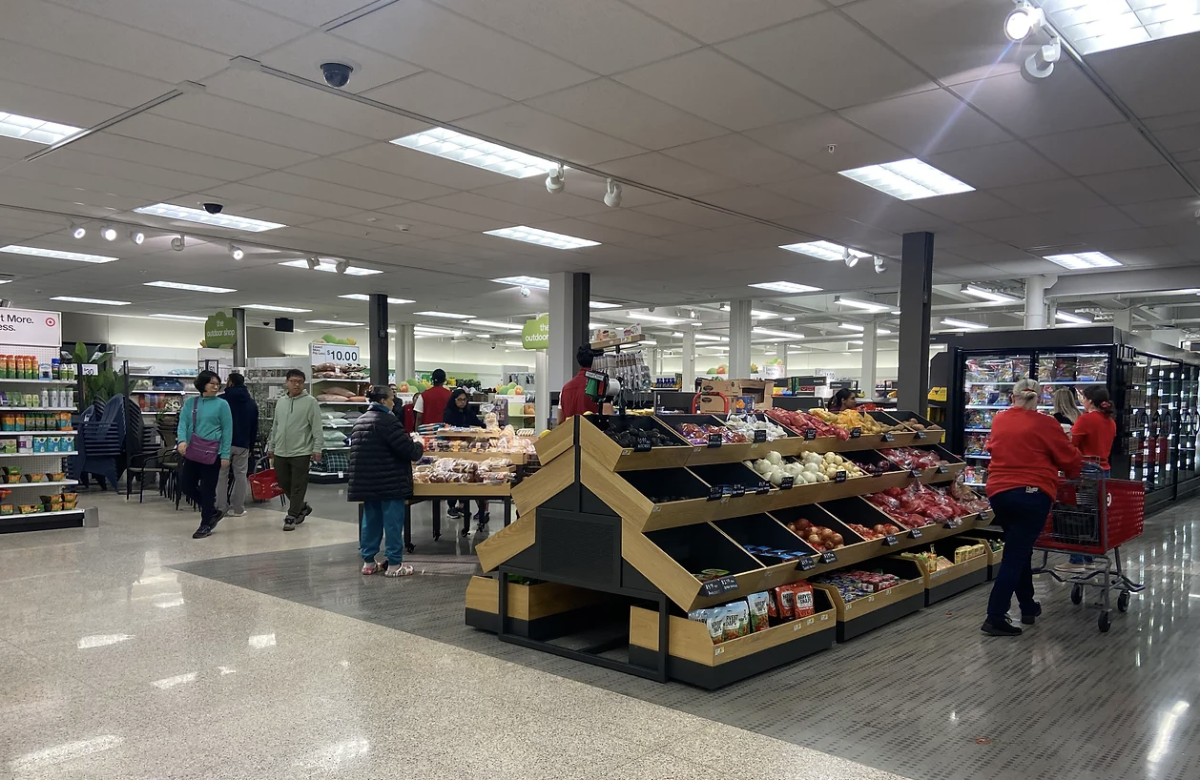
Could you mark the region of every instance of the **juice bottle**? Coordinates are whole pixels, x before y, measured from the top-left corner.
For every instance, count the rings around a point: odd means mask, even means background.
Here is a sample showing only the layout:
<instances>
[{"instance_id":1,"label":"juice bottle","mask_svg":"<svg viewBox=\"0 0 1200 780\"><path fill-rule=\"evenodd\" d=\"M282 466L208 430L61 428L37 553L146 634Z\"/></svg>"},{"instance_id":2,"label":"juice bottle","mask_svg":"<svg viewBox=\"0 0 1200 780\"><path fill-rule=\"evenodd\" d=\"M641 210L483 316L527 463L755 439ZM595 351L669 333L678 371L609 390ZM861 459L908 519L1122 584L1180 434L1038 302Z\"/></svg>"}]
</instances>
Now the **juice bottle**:
<instances>
[{"instance_id":1,"label":"juice bottle","mask_svg":"<svg viewBox=\"0 0 1200 780\"><path fill-rule=\"evenodd\" d=\"M17 413L14 418L15 424L14 431L25 431L25 417L24 413Z\"/></svg>"}]
</instances>

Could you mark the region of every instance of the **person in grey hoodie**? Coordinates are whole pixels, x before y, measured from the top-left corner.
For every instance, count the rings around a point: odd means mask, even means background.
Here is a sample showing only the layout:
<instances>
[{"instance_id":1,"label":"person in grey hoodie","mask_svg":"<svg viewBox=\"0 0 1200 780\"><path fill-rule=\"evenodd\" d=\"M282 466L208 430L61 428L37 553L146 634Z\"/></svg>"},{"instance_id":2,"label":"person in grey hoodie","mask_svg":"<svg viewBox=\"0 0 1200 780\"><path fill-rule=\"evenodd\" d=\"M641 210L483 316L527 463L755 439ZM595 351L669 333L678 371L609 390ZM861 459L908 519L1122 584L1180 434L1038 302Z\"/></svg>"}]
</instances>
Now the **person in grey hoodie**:
<instances>
[{"instance_id":1,"label":"person in grey hoodie","mask_svg":"<svg viewBox=\"0 0 1200 780\"><path fill-rule=\"evenodd\" d=\"M291 531L313 511L305 501L308 484L310 462L320 462L323 439L321 414L318 401L304 390L306 375L298 369L290 369L285 378L287 394L277 399L273 414L273 420L268 449L278 482L289 500L283 530Z\"/></svg>"}]
</instances>

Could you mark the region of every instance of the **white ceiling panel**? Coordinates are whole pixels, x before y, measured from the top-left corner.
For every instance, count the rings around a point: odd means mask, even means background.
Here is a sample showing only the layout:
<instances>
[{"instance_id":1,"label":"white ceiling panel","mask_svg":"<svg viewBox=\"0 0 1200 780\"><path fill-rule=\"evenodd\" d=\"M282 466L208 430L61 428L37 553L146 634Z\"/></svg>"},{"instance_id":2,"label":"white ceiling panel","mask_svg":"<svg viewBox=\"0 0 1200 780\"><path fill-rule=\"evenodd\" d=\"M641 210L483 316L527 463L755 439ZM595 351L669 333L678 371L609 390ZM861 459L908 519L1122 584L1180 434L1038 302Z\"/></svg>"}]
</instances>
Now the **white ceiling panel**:
<instances>
[{"instance_id":1,"label":"white ceiling panel","mask_svg":"<svg viewBox=\"0 0 1200 780\"><path fill-rule=\"evenodd\" d=\"M175 85L142 75L121 71L30 46L9 42L0 47L0 73L4 73L8 79L31 86L126 108L132 108L173 89Z\"/></svg>"},{"instance_id":2,"label":"white ceiling panel","mask_svg":"<svg viewBox=\"0 0 1200 780\"><path fill-rule=\"evenodd\" d=\"M390 217L391 221L377 227L373 224L331 219L317 220L304 225L304 229L326 233L331 233L341 236L365 239L386 244L390 246L395 244L420 242L428 238L398 231L395 227L395 219Z\"/></svg>"},{"instance_id":3,"label":"white ceiling panel","mask_svg":"<svg viewBox=\"0 0 1200 780\"><path fill-rule=\"evenodd\" d=\"M335 34L382 52L403 52L405 60L515 100L523 100L583 82L593 77L590 73L568 62L422 0L400 0L362 18L336 28Z\"/></svg>"},{"instance_id":4,"label":"white ceiling panel","mask_svg":"<svg viewBox=\"0 0 1200 780\"><path fill-rule=\"evenodd\" d=\"M819 169L775 151L740 134L731 134L665 150L664 154L746 184L769 184L817 174Z\"/></svg>"},{"instance_id":5,"label":"white ceiling panel","mask_svg":"<svg viewBox=\"0 0 1200 780\"><path fill-rule=\"evenodd\" d=\"M383 212L402 219L412 219L466 231L479 232L511 226L507 220L483 217L425 203L413 202L383 210Z\"/></svg>"},{"instance_id":6,"label":"white ceiling panel","mask_svg":"<svg viewBox=\"0 0 1200 780\"><path fill-rule=\"evenodd\" d=\"M43 145L29 141L4 136L0 138L0 160L18 160L45 148Z\"/></svg>"},{"instance_id":7,"label":"white ceiling panel","mask_svg":"<svg viewBox=\"0 0 1200 780\"><path fill-rule=\"evenodd\" d=\"M208 189L205 194L217 200L223 199L231 199L272 208L277 208L309 214L320 217L345 217L363 209L261 188L239 183L230 183ZM272 242L280 233L274 230L270 234Z\"/></svg>"},{"instance_id":8,"label":"white ceiling panel","mask_svg":"<svg viewBox=\"0 0 1200 780\"><path fill-rule=\"evenodd\" d=\"M944 196L920 199L909 203L919 209L951 221L963 223L1018 215L1026 210L999 199L986 192L976 191Z\"/></svg>"},{"instance_id":9,"label":"white ceiling panel","mask_svg":"<svg viewBox=\"0 0 1200 780\"><path fill-rule=\"evenodd\" d=\"M1050 215L1040 214L1038 215L1027 215L976 222L970 224L971 229L997 240L1024 248L1067 245L1075 243L1077 239L1071 232L1057 222Z\"/></svg>"},{"instance_id":10,"label":"white ceiling panel","mask_svg":"<svg viewBox=\"0 0 1200 780\"><path fill-rule=\"evenodd\" d=\"M54 0L59 4L73 7L77 10L155 34L232 56L254 56L304 34L307 28L233 0L206 0L202 3L185 0Z\"/></svg>"},{"instance_id":11,"label":"white ceiling panel","mask_svg":"<svg viewBox=\"0 0 1200 780\"><path fill-rule=\"evenodd\" d=\"M387 104L442 121L448 122L501 107L510 103L507 99L430 71L422 72L367 91L364 96Z\"/></svg>"},{"instance_id":12,"label":"white ceiling panel","mask_svg":"<svg viewBox=\"0 0 1200 780\"><path fill-rule=\"evenodd\" d=\"M768 29L718 46L724 53L829 108L839 109L936 87L923 74L836 12L827 12Z\"/></svg>"},{"instance_id":13,"label":"white ceiling panel","mask_svg":"<svg viewBox=\"0 0 1200 780\"><path fill-rule=\"evenodd\" d=\"M501 174L392 144L380 143L360 148L338 155L339 159L388 174L407 177L448 187L452 189L472 189L508 181L510 177Z\"/></svg>"},{"instance_id":14,"label":"white ceiling panel","mask_svg":"<svg viewBox=\"0 0 1200 780\"><path fill-rule=\"evenodd\" d=\"M619 82L664 102L732 130L739 131L796 119L819 113L823 110L809 101L710 49L704 49L615 76Z\"/></svg>"},{"instance_id":15,"label":"white ceiling panel","mask_svg":"<svg viewBox=\"0 0 1200 780\"><path fill-rule=\"evenodd\" d=\"M289 169L288 173L320 180L345 187L388 196L396 200L420 200L449 194L454 191L450 188L333 158L324 158L300 164ZM373 206L365 209L372 210Z\"/></svg>"},{"instance_id":16,"label":"white ceiling panel","mask_svg":"<svg viewBox=\"0 0 1200 780\"><path fill-rule=\"evenodd\" d=\"M1161 165L1164 159L1132 125L1123 122L1118 124L1067 132L1031 139L1029 143L1069 173L1079 176Z\"/></svg>"},{"instance_id":17,"label":"white ceiling panel","mask_svg":"<svg viewBox=\"0 0 1200 780\"><path fill-rule=\"evenodd\" d=\"M1018 141L979 148L933 155L925 159L928 163L977 189L985 189L1062 178L1064 173L1036 152Z\"/></svg>"},{"instance_id":18,"label":"white ceiling panel","mask_svg":"<svg viewBox=\"0 0 1200 780\"><path fill-rule=\"evenodd\" d=\"M0 27L0 38L43 48L54 52L137 74L145 73L148 61L154 63L155 77L174 84L186 80L203 81L206 76L225 68L228 56L186 43L150 33L61 6L38 0L24 0L20 2L5 4L3 23Z\"/></svg>"},{"instance_id":19,"label":"white ceiling panel","mask_svg":"<svg viewBox=\"0 0 1200 780\"><path fill-rule=\"evenodd\" d=\"M1082 177L1082 182L1114 205L1121 205L1180 197L1195 197L1195 193L1187 183L1167 164L1156 167Z\"/></svg>"},{"instance_id":20,"label":"white ceiling panel","mask_svg":"<svg viewBox=\"0 0 1200 780\"><path fill-rule=\"evenodd\" d=\"M988 145L1013 140L1011 135L945 89L937 89L847 109L840 112L843 117L908 151L919 158L935 153Z\"/></svg>"},{"instance_id":21,"label":"white ceiling panel","mask_svg":"<svg viewBox=\"0 0 1200 780\"><path fill-rule=\"evenodd\" d=\"M566 187L564 191L552 194L546 190L545 179L538 177L510 181L488 187L473 190L474 194L525 206L562 216L577 217L601 213L609 209L600 198L584 197L577 191L576 183L583 184L583 175L573 171L568 171L566 177Z\"/></svg>"},{"instance_id":22,"label":"white ceiling panel","mask_svg":"<svg viewBox=\"0 0 1200 780\"><path fill-rule=\"evenodd\" d=\"M382 211L378 212L364 212L346 217L345 221L368 226L381 231L388 231L388 237L400 244L406 244L429 238L445 238L461 234L464 230L412 219L400 217Z\"/></svg>"},{"instance_id":23,"label":"white ceiling panel","mask_svg":"<svg viewBox=\"0 0 1200 780\"><path fill-rule=\"evenodd\" d=\"M244 181L248 185L318 200L326 200L330 202L352 207L356 210L375 210L397 204L404 199L393 196L376 193L297 175L289 172L275 171Z\"/></svg>"},{"instance_id":24,"label":"white ceiling panel","mask_svg":"<svg viewBox=\"0 0 1200 780\"><path fill-rule=\"evenodd\" d=\"M311 252L336 256L362 251L375 250L391 245L391 241L376 241L333 234L326 232L311 230L305 227L290 227L272 231L272 244L295 249L298 256ZM330 281L325 278L333 274L322 274L317 283L326 284ZM342 207L336 206L330 208L331 213L339 211Z\"/></svg>"},{"instance_id":25,"label":"white ceiling panel","mask_svg":"<svg viewBox=\"0 0 1200 780\"><path fill-rule=\"evenodd\" d=\"M853 125L833 112L747 132L747 135L765 145L825 171L833 172L902 159L909 156L900 149ZM837 147L832 154L828 148L831 144Z\"/></svg>"},{"instance_id":26,"label":"white ceiling panel","mask_svg":"<svg viewBox=\"0 0 1200 780\"><path fill-rule=\"evenodd\" d=\"M1063 229L1075 234L1094 233L1132 229L1137 227L1137 223L1116 208L1109 205L1095 208L1056 210L1045 215Z\"/></svg>"},{"instance_id":27,"label":"white ceiling panel","mask_svg":"<svg viewBox=\"0 0 1200 780\"><path fill-rule=\"evenodd\" d=\"M256 166L177 148L170 147L107 132L99 132L87 136L69 145L72 151L96 154L172 170L224 180L236 180L263 174L267 169Z\"/></svg>"},{"instance_id":28,"label":"white ceiling panel","mask_svg":"<svg viewBox=\"0 0 1200 780\"><path fill-rule=\"evenodd\" d=\"M311 26L322 26L364 7L377 4L377 0L239 0L243 3L257 7L283 17L295 20Z\"/></svg>"},{"instance_id":29,"label":"white ceiling panel","mask_svg":"<svg viewBox=\"0 0 1200 780\"><path fill-rule=\"evenodd\" d=\"M0 80L0 112L10 113L83 128L91 127L122 112L123 108L78 97L52 92L15 82Z\"/></svg>"},{"instance_id":30,"label":"white ceiling panel","mask_svg":"<svg viewBox=\"0 0 1200 780\"><path fill-rule=\"evenodd\" d=\"M674 27L710 44L774 26L825 10L820 0L740 0L734 4L727 0L627 0L632 4L661 19Z\"/></svg>"},{"instance_id":31,"label":"white ceiling panel","mask_svg":"<svg viewBox=\"0 0 1200 780\"><path fill-rule=\"evenodd\" d=\"M1178 155L1180 159L1188 153L1194 154L1200 150L1200 118L1197 118L1192 124L1183 124L1163 129L1151 129L1154 136L1172 155ZM1178 117L1183 115L1173 115Z\"/></svg>"},{"instance_id":32,"label":"white ceiling panel","mask_svg":"<svg viewBox=\"0 0 1200 780\"><path fill-rule=\"evenodd\" d=\"M701 200L728 209L763 219L772 220L817 213L822 209L798 202L779 194L760 187L743 187L735 189L710 193L703 196Z\"/></svg>"},{"instance_id":33,"label":"white ceiling panel","mask_svg":"<svg viewBox=\"0 0 1200 780\"><path fill-rule=\"evenodd\" d=\"M600 242L604 245L626 246L636 248L642 247L647 241L652 244L665 243L660 239L631 232L612 226L572 218L543 221L531 226L549 231ZM601 247L591 247L588 249L598 249Z\"/></svg>"},{"instance_id":34,"label":"white ceiling panel","mask_svg":"<svg viewBox=\"0 0 1200 780\"><path fill-rule=\"evenodd\" d=\"M68 145L29 164L36 165L40 164L107 177L142 183L184 192L195 191L220 184L220 179L179 172L103 156L75 151Z\"/></svg>"},{"instance_id":35,"label":"white ceiling panel","mask_svg":"<svg viewBox=\"0 0 1200 780\"><path fill-rule=\"evenodd\" d=\"M537 110L525 105L512 105L459 121L458 125L466 131L480 133L501 142L506 142L536 151L545 157L588 165L638 154L642 149L632 144Z\"/></svg>"},{"instance_id":36,"label":"white ceiling panel","mask_svg":"<svg viewBox=\"0 0 1200 780\"><path fill-rule=\"evenodd\" d=\"M639 207L637 211L694 227L709 229L726 226L743 222L742 218L734 216L684 200L667 200L660 203ZM711 194L704 197L705 201L711 202Z\"/></svg>"},{"instance_id":37,"label":"white ceiling panel","mask_svg":"<svg viewBox=\"0 0 1200 780\"><path fill-rule=\"evenodd\" d=\"M1190 221L1194 221L1197 208L1197 199L1193 197L1184 197L1125 205L1121 210L1135 220L1139 225L1148 226L1158 226L1174 224L1185 224Z\"/></svg>"},{"instance_id":38,"label":"white ceiling panel","mask_svg":"<svg viewBox=\"0 0 1200 780\"><path fill-rule=\"evenodd\" d=\"M680 234L693 231L695 227L637 211L621 208L608 210L584 218L588 221L613 227L644 235L660 237Z\"/></svg>"},{"instance_id":39,"label":"white ceiling panel","mask_svg":"<svg viewBox=\"0 0 1200 780\"><path fill-rule=\"evenodd\" d=\"M1195 87L1200 79L1200 59L1197 55L1197 44L1195 34L1159 40L1147 45L1125 47L1089 55L1087 60L1100 76L1135 113L1142 117L1152 117L1200 109L1200 95Z\"/></svg>"},{"instance_id":40,"label":"white ceiling panel","mask_svg":"<svg viewBox=\"0 0 1200 780\"><path fill-rule=\"evenodd\" d=\"M897 201L894 197L837 174L820 174L813 176L768 186L769 189L806 204L850 216L861 214L873 216Z\"/></svg>"},{"instance_id":41,"label":"white ceiling panel","mask_svg":"<svg viewBox=\"0 0 1200 780\"><path fill-rule=\"evenodd\" d=\"M417 73L422 69L412 64L326 33L317 31L290 41L262 55L259 59L265 65L314 81L324 82L320 64L328 62L340 62L352 65L354 70L344 90L353 93L360 93Z\"/></svg>"},{"instance_id":42,"label":"white ceiling panel","mask_svg":"<svg viewBox=\"0 0 1200 780\"><path fill-rule=\"evenodd\" d=\"M108 129L107 133L149 141L178 149L186 149L243 163L270 168L282 168L313 159L314 155L264 141L249 138L218 129L213 129L147 113L143 113L125 120Z\"/></svg>"},{"instance_id":43,"label":"white ceiling panel","mask_svg":"<svg viewBox=\"0 0 1200 780\"><path fill-rule=\"evenodd\" d=\"M610 74L670 57L698 46L692 39L616 0L479 0L433 0L441 5L491 28L502 32L597 73Z\"/></svg>"},{"instance_id":44,"label":"white ceiling panel","mask_svg":"<svg viewBox=\"0 0 1200 780\"><path fill-rule=\"evenodd\" d=\"M995 188L991 191L993 195L1025 211L1032 212L1052 211L1062 209L1094 207L1104 205L1105 201L1094 192L1086 187L1076 179L1058 179L1047 181Z\"/></svg>"},{"instance_id":45,"label":"white ceiling panel","mask_svg":"<svg viewBox=\"0 0 1200 780\"><path fill-rule=\"evenodd\" d=\"M654 99L609 79L598 79L581 85L528 101L528 105L561 118L635 144L643 148L655 150L676 146L724 134L720 127Z\"/></svg>"},{"instance_id":46,"label":"white ceiling panel","mask_svg":"<svg viewBox=\"0 0 1200 780\"><path fill-rule=\"evenodd\" d=\"M1086 231L1079 233L1079 240L1085 244L1103 252L1116 251L1124 251L1165 245L1166 244L1153 228L1135 228L1115 231L1090 232Z\"/></svg>"},{"instance_id":47,"label":"white ceiling panel","mask_svg":"<svg viewBox=\"0 0 1200 780\"><path fill-rule=\"evenodd\" d=\"M703 170L662 154L651 153L603 163L596 167L610 174L678 194L696 196L736 187L739 183L733 179Z\"/></svg>"},{"instance_id":48,"label":"white ceiling panel","mask_svg":"<svg viewBox=\"0 0 1200 780\"><path fill-rule=\"evenodd\" d=\"M461 192L425 201L430 205L454 210L486 218L507 221L510 226L529 225L540 220L554 219L557 215L538 209L511 203L470 193Z\"/></svg>"},{"instance_id":49,"label":"white ceiling panel","mask_svg":"<svg viewBox=\"0 0 1200 780\"><path fill-rule=\"evenodd\" d=\"M894 256L900 251L901 236L828 212L819 212L780 219L779 222L816 237L820 237L865 251ZM795 240L802 241L803 237Z\"/></svg>"},{"instance_id":50,"label":"white ceiling panel","mask_svg":"<svg viewBox=\"0 0 1200 780\"><path fill-rule=\"evenodd\" d=\"M31 197L58 201L68 208L66 213L78 213L80 209L72 205L76 201L85 201L89 207L107 210L114 213L126 211L144 204L144 200L137 195L117 193L111 190L129 190L131 185L127 182L120 183L126 186L113 187L108 190L91 190L79 188L74 180L69 184L53 181L53 177L42 177L34 171L15 169L0 177L0 200L9 203L27 205ZM174 195L179 193L159 189L154 195ZM0 266L7 262L6 254ZM150 189L142 186L142 193Z\"/></svg>"}]
</instances>

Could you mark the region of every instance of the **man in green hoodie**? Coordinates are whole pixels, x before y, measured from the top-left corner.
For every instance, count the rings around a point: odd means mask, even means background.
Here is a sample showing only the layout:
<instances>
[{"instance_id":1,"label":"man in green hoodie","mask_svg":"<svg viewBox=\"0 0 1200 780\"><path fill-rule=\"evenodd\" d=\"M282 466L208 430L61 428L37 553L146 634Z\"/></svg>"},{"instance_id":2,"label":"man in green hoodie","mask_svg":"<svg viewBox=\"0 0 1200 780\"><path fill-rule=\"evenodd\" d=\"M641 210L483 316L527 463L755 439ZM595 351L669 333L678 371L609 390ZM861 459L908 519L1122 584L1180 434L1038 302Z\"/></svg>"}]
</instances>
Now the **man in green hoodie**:
<instances>
[{"instance_id":1,"label":"man in green hoodie","mask_svg":"<svg viewBox=\"0 0 1200 780\"><path fill-rule=\"evenodd\" d=\"M291 531L313 511L305 501L311 461L320 462L323 439L321 414L317 400L304 390L306 375L300 369L290 369L285 378L287 394L276 400L268 449L279 484L288 498L288 513L284 521L283 531Z\"/></svg>"}]
</instances>

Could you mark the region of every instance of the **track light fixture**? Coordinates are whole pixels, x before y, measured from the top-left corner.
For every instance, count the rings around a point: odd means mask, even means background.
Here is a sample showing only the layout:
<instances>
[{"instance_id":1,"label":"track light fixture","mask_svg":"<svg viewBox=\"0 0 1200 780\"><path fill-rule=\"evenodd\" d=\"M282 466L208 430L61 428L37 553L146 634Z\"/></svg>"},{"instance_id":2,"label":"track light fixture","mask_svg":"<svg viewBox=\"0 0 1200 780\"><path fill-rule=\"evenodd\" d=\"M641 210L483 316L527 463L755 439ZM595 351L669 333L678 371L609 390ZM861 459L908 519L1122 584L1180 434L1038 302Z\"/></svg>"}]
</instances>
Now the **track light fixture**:
<instances>
[{"instance_id":1,"label":"track light fixture","mask_svg":"<svg viewBox=\"0 0 1200 780\"><path fill-rule=\"evenodd\" d=\"M874 269L876 274L882 274L886 272L887 266L885 258L878 256L874 256Z\"/></svg>"},{"instance_id":2,"label":"track light fixture","mask_svg":"<svg viewBox=\"0 0 1200 780\"><path fill-rule=\"evenodd\" d=\"M114 241L117 237L117 230L110 225L105 225L100 229L100 234L106 241Z\"/></svg>"},{"instance_id":3,"label":"track light fixture","mask_svg":"<svg viewBox=\"0 0 1200 780\"><path fill-rule=\"evenodd\" d=\"M176 237L171 240L171 248L175 251L183 251L186 244L185 239L185 235L181 233Z\"/></svg>"},{"instance_id":4,"label":"track light fixture","mask_svg":"<svg viewBox=\"0 0 1200 780\"><path fill-rule=\"evenodd\" d=\"M241 248L234 245L230 244L228 250L232 258L236 261L240 261L244 258L245 254Z\"/></svg>"},{"instance_id":5,"label":"track light fixture","mask_svg":"<svg viewBox=\"0 0 1200 780\"><path fill-rule=\"evenodd\" d=\"M81 225L74 225L72 233L73 238L77 239L81 239L85 237L87 233L87 231L85 227Z\"/></svg>"},{"instance_id":6,"label":"track light fixture","mask_svg":"<svg viewBox=\"0 0 1200 780\"><path fill-rule=\"evenodd\" d=\"M612 208L616 208L620 206L622 197L622 188L620 184L611 178L606 180L606 193L603 200L606 205Z\"/></svg>"},{"instance_id":7,"label":"track light fixture","mask_svg":"<svg viewBox=\"0 0 1200 780\"><path fill-rule=\"evenodd\" d=\"M857 264L860 256L846 248L843 251L842 259L848 268L854 268Z\"/></svg>"},{"instance_id":8,"label":"track light fixture","mask_svg":"<svg viewBox=\"0 0 1200 780\"><path fill-rule=\"evenodd\" d=\"M561 163L559 163L556 170L549 173L546 178L545 185L548 192L555 194L562 192L565 188L565 166Z\"/></svg>"},{"instance_id":9,"label":"track light fixture","mask_svg":"<svg viewBox=\"0 0 1200 780\"><path fill-rule=\"evenodd\" d=\"M1008 14L1004 23L1004 31L1009 40L1015 42L1021 42L1044 24L1045 18L1044 12L1039 8L1035 8L1026 0L1017 0L1015 9Z\"/></svg>"},{"instance_id":10,"label":"track light fixture","mask_svg":"<svg viewBox=\"0 0 1200 780\"><path fill-rule=\"evenodd\" d=\"M1056 36L1052 36L1049 43L1040 46L1036 52L1025 60L1022 70L1023 74L1027 79L1034 80L1045 79L1053 73L1054 65L1061 57L1061 39Z\"/></svg>"},{"instance_id":11,"label":"track light fixture","mask_svg":"<svg viewBox=\"0 0 1200 780\"><path fill-rule=\"evenodd\" d=\"M139 246L143 244L145 239L145 235L142 231L131 230L128 235L130 241Z\"/></svg>"},{"instance_id":12,"label":"track light fixture","mask_svg":"<svg viewBox=\"0 0 1200 780\"><path fill-rule=\"evenodd\" d=\"M338 274L345 274L349 267L349 261L342 259L338 259L335 264L335 269Z\"/></svg>"}]
</instances>

